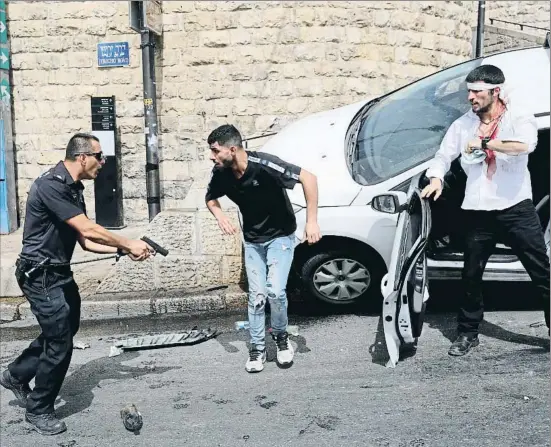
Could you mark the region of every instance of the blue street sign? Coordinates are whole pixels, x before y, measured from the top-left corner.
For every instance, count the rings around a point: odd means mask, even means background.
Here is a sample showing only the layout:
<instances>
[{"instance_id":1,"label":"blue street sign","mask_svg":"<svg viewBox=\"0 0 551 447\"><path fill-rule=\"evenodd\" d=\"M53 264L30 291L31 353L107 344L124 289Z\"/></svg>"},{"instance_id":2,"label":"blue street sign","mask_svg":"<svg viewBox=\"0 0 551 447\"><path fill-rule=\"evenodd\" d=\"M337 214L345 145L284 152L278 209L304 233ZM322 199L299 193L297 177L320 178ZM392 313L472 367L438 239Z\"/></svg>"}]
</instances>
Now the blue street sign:
<instances>
[{"instance_id":1,"label":"blue street sign","mask_svg":"<svg viewBox=\"0 0 551 447\"><path fill-rule=\"evenodd\" d=\"M10 100L10 87L9 82L7 78L5 78L0 81L0 100L6 103L7 104L9 104Z\"/></svg>"},{"instance_id":2,"label":"blue street sign","mask_svg":"<svg viewBox=\"0 0 551 447\"><path fill-rule=\"evenodd\" d=\"M0 48L0 69L3 69L8 70L9 68L9 52L8 48Z\"/></svg>"},{"instance_id":3,"label":"blue street sign","mask_svg":"<svg viewBox=\"0 0 551 447\"><path fill-rule=\"evenodd\" d=\"M112 43L98 43L97 47L98 67L106 67L129 66L129 47L128 42L114 42Z\"/></svg>"}]
</instances>

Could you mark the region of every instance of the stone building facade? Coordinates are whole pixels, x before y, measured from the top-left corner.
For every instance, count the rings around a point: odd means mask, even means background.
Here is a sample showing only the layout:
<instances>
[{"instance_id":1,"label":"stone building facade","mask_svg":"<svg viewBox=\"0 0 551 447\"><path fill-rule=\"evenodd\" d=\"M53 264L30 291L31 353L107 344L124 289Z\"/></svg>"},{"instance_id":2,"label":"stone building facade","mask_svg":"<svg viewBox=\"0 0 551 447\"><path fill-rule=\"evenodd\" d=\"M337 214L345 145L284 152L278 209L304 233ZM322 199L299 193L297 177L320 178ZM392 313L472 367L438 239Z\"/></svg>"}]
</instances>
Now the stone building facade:
<instances>
[{"instance_id":1,"label":"stone building facade","mask_svg":"<svg viewBox=\"0 0 551 447\"><path fill-rule=\"evenodd\" d=\"M234 123L246 137L280 129L287 123L305 115L382 94L440 69L472 57L472 30L476 23L477 1L380 1L374 2L318 1L314 2L166 1L163 5L163 35L157 45L157 88L160 137L160 165L162 209L181 208L191 189L199 190L204 186L210 167L205 139L213 128L224 123ZM129 225L148 222L145 177L145 151L140 36L129 28L128 1L54 2L34 1L31 6L24 2L7 2L8 30L11 48L13 112L13 138L15 142L19 211L23 218L26 195L32 181L47 168L63 158L64 148L73 133L91 129L90 96L115 96L122 157L124 223ZM487 21L491 17L549 27L549 1L487 1ZM97 43L129 41L130 61L129 67L97 68ZM86 192L90 216L94 217L93 187L87 187Z\"/></svg>"}]
</instances>

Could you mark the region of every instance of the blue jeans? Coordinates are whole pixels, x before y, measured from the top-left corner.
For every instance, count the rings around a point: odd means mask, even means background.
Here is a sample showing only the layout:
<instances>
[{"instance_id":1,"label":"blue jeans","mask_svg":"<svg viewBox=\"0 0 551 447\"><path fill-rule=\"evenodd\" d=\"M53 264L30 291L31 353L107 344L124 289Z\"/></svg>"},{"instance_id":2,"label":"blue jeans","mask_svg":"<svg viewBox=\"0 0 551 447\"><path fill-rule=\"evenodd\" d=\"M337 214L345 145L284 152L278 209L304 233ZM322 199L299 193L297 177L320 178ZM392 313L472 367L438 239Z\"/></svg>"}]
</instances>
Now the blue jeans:
<instances>
[{"instance_id":1,"label":"blue jeans","mask_svg":"<svg viewBox=\"0 0 551 447\"><path fill-rule=\"evenodd\" d=\"M287 330L287 303L286 286L293 258L296 238L294 234L287 236L281 237L262 243L256 243L244 242L245 254L245 265L248 281L248 315L249 319L251 347L255 346L259 349L265 349L265 304L267 298L270 304L272 332L277 335Z\"/></svg>"}]
</instances>

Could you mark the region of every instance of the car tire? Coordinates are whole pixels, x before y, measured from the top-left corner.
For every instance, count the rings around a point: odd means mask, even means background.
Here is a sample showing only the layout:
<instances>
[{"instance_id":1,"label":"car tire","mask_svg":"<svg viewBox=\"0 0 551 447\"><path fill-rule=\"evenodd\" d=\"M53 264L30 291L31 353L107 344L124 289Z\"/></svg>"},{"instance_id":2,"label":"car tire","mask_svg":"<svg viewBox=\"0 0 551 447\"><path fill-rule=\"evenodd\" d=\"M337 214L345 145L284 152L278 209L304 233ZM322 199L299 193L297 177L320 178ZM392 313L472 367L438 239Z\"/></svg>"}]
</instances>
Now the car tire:
<instances>
[{"instance_id":1,"label":"car tire","mask_svg":"<svg viewBox=\"0 0 551 447\"><path fill-rule=\"evenodd\" d=\"M303 291L309 296L326 304L337 305L345 305L360 304L375 308L380 307L381 299L380 283L386 270L380 259L368 250L355 250L351 248L338 249L330 248L323 251L311 254L298 270ZM336 276L331 284L329 271L335 271L335 267L343 274ZM364 291L361 288L361 284L368 282ZM344 272L350 268L348 277ZM346 298L347 291L351 298ZM341 297L337 297L340 289ZM355 284L350 285L351 281ZM322 288L326 289L320 292Z\"/></svg>"}]
</instances>

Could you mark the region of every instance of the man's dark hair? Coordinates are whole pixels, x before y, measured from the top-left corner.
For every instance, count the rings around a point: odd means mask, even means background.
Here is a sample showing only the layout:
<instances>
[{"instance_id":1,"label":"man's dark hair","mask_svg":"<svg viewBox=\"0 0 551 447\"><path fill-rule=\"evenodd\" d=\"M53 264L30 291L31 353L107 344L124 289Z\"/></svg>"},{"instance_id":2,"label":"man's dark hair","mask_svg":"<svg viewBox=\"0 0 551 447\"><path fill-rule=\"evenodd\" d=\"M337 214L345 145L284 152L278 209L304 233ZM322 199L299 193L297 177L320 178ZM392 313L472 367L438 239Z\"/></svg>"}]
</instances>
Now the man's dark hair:
<instances>
[{"instance_id":1,"label":"man's dark hair","mask_svg":"<svg viewBox=\"0 0 551 447\"><path fill-rule=\"evenodd\" d=\"M226 124L219 127L212 131L208 137L207 142L210 145L217 143L222 146L235 146L241 148L243 143L241 135L237 128L232 125Z\"/></svg>"},{"instance_id":2,"label":"man's dark hair","mask_svg":"<svg viewBox=\"0 0 551 447\"><path fill-rule=\"evenodd\" d=\"M92 141L96 141L99 142L99 139L95 136L90 134L84 133L77 133L71 137L66 148L65 160L75 161L78 154L87 153L92 153Z\"/></svg>"},{"instance_id":3,"label":"man's dark hair","mask_svg":"<svg viewBox=\"0 0 551 447\"><path fill-rule=\"evenodd\" d=\"M467 83L482 82L493 84L501 84L505 82L505 77L501 69L493 65L482 65L472 70L467 76L466 80Z\"/></svg>"}]
</instances>

